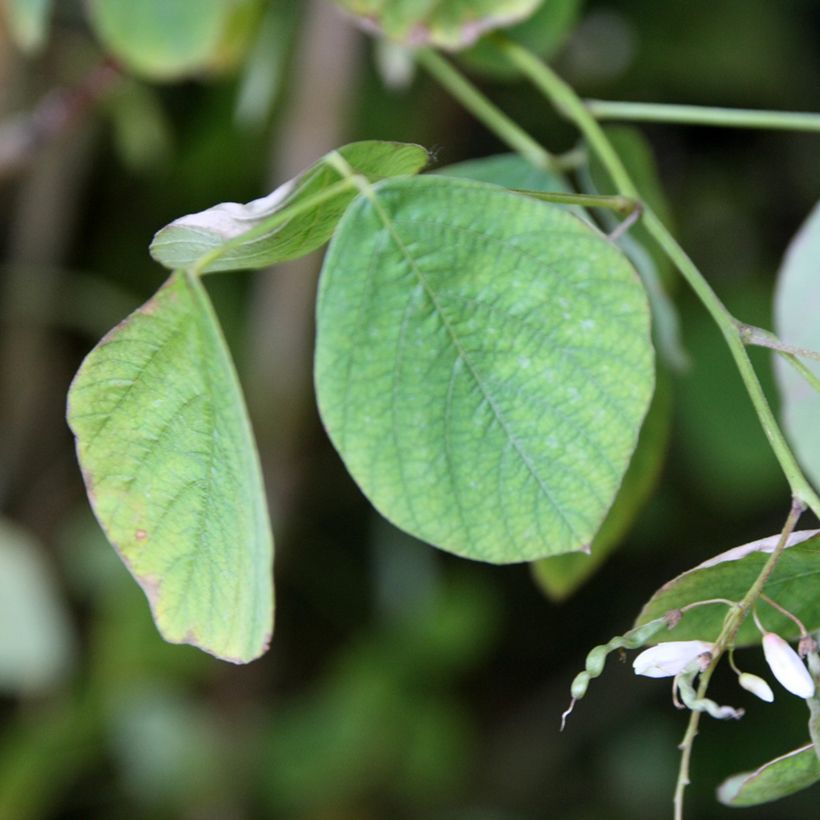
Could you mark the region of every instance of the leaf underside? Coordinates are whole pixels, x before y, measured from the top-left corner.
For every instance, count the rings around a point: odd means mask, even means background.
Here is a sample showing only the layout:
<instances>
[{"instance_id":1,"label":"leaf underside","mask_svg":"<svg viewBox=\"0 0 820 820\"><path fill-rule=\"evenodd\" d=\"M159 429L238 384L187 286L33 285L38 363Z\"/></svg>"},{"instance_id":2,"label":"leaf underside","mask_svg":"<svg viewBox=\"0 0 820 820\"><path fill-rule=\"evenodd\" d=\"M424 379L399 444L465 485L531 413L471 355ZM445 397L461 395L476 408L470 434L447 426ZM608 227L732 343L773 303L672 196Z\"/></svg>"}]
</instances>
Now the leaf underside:
<instances>
[{"instance_id":1,"label":"leaf underside","mask_svg":"<svg viewBox=\"0 0 820 820\"><path fill-rule=\"evenodd\" d=\"M729 806L751 806L769 802L788 796L811 786L820 781L820 761L811 743L787 754L770 761L751 772L742 773L728 778L718 789L718 801Z\"/></svg>"},{"instance_id":2,"label":"leaf underside","mask_svg":"<svg viewBox=\"0 0 820 820\"><path fill-rule=\"evenodd\" d=\"M218 657L235 662L247 662L266 651L273 621L272 540L255 446L234 369L204 288L198 280L181 272L173 274L155 296L108 334L86 358L70 388L68 421L76 437L77 451L92 506L108 537L148 597L158 629L169 642L193 644Z\"/></svg>"},{"instance_id":3,"label":"leaf underside","mask_svg":"<svg viewBox=\"0 0 820 820\"><path fill-rule=\"evenodd\" d=\"M261 227L263 222L306 200L344 178L344 174L332 161L339 156L352 172L372 182L390 177L417 174L428 162L428 152L419 145L382 141L363 141L346 145L322 158L299 176L281 186L268 196L246 204L222 203L199 213L181 217L163 228L155 236L150 247L152 257L171 270L192 268L205 256L231 243L220 256L205 267L205 272L260 268L305 255L328 241L347 207L357 195L355 185L339 193L322 204L244 241L242 235Z\"/></svg>"},{"instance_id":4,"label":"leaf underside","mask_svg":"<svg viewBox=\"0 0 820 820\"><path fill-rule=\"evenodd\" d=\"M353 204L343 218L325 259L317 307L316 385L321 416L348 469L375 506L391 521L419 538L464 557L499 563L517 562L587 548L613 500L633 450L655 381L646 298L633 270L613 244L562 209L483 184L432 176L383 182Z\"/></svg>"},{"instance_id":5,"label":"leaf underside","mask_svg":"<svg viewBox=\"0 0 820 820\"><path fill-rule=\"evenodd\" d=\"M678 576L659 589L645 605L636 622L641 624L697 601L724 598L735 601L741 600L758 576L779 536L773 536L726 553ZM765 587L766 594L801 620L810 631L820 627L820 597L817 592L820 581L820 538L812 530L794 534ZM671 634L675 640L715 640L720 633L727 607L719 605L706 605L689 610ZM761 603L758 610L766 628L788 638L798 637L797 627L792 621L770 606ZM736 646L760 643L760 633L748 618L737 635Z\"/></svg>"}]
</instances>

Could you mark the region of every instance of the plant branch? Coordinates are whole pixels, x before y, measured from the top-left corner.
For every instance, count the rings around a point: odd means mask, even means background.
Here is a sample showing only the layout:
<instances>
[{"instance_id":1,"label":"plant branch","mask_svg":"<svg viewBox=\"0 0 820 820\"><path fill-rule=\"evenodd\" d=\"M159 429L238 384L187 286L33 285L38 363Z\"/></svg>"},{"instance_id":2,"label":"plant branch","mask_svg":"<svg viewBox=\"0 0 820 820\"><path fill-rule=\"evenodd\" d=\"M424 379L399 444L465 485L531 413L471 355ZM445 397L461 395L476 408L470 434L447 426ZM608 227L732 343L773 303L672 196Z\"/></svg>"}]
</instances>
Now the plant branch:
<instances>
[{"instance_id":1,"label":"plant branch","mask_svg":"<svg viewBox=\"0 0 820 820\"><path fill-rule=\"evenodd\" d=\"M813 132L820 132L820 114L805 112L788 112L682 105L595 100L585 100L584 106L596 120L614 120L638 122L651 122L752 129L768 129Z\"/></svg>"},{"instance_id":2,"label":"plant branch","mask_svg":"<svg viewBox=\"0 0 820 820\"><path fill-rule=\"evenodd\" d=\"M788 481L793 495L811 507L815 514L820 515L820 499L802 472L779 427L740 337L736 322L697 267L652 210L647 207L644 212L644 224L649 232L687 281L720 329L733 357L764 431ZM496 34L493 39L508 58L551 102L554 106L578 127L609 173L619 193L629 198L640 199L639 194L620 158L598 123L572 88L539 59L504 35Z\"/></svg>"},{"instance_id":3,"label":"plant branch","mask_svg":"<svg viewBox=\"0 0 820 820\"><path fill-rule=\"evenodd\" d=\"M701 675L696 698L703 698L707 691L711 677L723 653L732 646L740 628L762 593L764 587L786 547L790 536L806 506L795 498L776 546L764 565L756 580L738 604L730 610L725 620L720 634L715 642L710 663ZM692 710L684 737L679 747L682 753L674 798L674 820L683 820L683 808L685 787L689 784L689 770L693 745L698 729L701 712Z\"/></svg>"},{"instance_id":4,"label":"plant branch","mask_svg":"<svg viewBox=\"0 0 820 820\"><path fill-rule=\"evenodd\" d=\"M742 341L747 345L752 345L764 347L780 352L784 352L797 356L820 361L820 352L806 348L794 346L782 341L774 334L764 329L744 323L738 322L737 326Z\"/></svg>"},{"instance_id":5,"label":"plant branch","mask_svg":"<svg viewBox=\"0 0 820 820\"><path fill-rule=\"evenodd\" d=\"M820 378L798 358L792 354L778 351L779 355L795 368L794 369L818 392L820 392Z\"/></svg>"}]
</instances>

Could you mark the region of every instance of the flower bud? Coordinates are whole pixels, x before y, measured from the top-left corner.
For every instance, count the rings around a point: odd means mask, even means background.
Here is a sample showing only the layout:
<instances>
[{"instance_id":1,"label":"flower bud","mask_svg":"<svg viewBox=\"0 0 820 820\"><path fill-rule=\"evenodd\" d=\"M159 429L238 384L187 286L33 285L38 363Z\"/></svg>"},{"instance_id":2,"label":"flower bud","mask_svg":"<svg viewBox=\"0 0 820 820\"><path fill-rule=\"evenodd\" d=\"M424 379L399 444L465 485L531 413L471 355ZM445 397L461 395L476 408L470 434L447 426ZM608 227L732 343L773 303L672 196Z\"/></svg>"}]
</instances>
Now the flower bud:
<instances>
[{"instance_id":1,"label":"flower bud","mask_svg":"<svg viewBox=\"0 0 820 820\"><path fill-rule=\"evenodd\" d=\"M758 676L750 673L740 673L738 680L740 686L766 702L771 702L775 699L773 693L767 682Z\"/></svg>"},{"instance_id":2,"label":"flower bud","mask_svg":"<svg viewBox=\"0 0 820 820\"><path fill-rule=\"evenodd\" d=\"M815 692L815 684L805 665L793 648L777 634L769 632L764 635L762 640L765 658L775 677L785 689L802 698L811 698Z\"/></svg>"},{"instance_id":3,"label":"flower bud","mask_svg":"<svg viewBox=\"0 0 820 820\"><path fill-rule=\"evenodd\" d=\"M695 641L678 641L662 642L640 653L633 662L633 668L636 674L655 678L676 676L700 656L713 650L713 644L707 642L694 640Z\"/></svg>"}]
</instances>

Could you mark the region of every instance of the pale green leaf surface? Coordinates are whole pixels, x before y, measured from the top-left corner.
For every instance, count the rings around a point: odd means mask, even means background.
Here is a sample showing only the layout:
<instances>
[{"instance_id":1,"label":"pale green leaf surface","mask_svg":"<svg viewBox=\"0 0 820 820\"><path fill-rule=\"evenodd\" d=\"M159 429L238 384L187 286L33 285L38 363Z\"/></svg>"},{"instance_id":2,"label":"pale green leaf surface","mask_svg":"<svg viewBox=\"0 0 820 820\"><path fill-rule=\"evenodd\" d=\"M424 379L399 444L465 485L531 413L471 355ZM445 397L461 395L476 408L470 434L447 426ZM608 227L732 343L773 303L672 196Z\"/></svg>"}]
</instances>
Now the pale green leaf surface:
<instances>
[{"instance_id":1,"label":"pale green leaf surface","mask_svg":"<svg viewBox=\"0 0 820 820\"><path fill-rule=\"evenodd\" d=\"M365 27L412 46L431 45L453 50L472 45L483 33L519 22L534 12L545 0L336 0L337 4L360 19Z\"/></svg>"},{"instance_id":2,"label":"pale green leaf surface","mask_svg":"<svg viewBox=\"0 0 820 820\"><path fill-rule=\"evenodd\" d=\"M636 622L641 624L697 601L718 598L739 601L753 584L777 542L779 534L727 551L678 576L661 587L645 605ZM820 538L817 530L794 533L765 587L765 593L783 607L801 619L809 631L820 627L820 597L817 592L820 581ZM687 611L669 639L680 640L698 639L712 641L718 638L727 609L724 605L706 605ZM759 613L766 628L788 638L798 637L796 625L772 607L760 604ZM748 618L737 635L736 646L759 644L761 635Z\"/></svg>"},{"instance_id":3,"label":"pale green leaf surface","mask_svg":"<svg viewBox=\"0 0 820 820\"><path fill-rule=\"evenodd\" d=\"M593 540L590 555L573 553L546 558L532 564L532 571L537 584L551 599L559 601L568 597L592 576L621 542L656 484L663 462L670 432L672 411L671 392L663 382L659 382L641 431L638 443L616 498L603 523Z\"/></svg>"},{"instance_id":4,"label":"pale green leaf surface","mask_svg":"<svg viewBox=\"0 0 820 820\"><path fill-rule=\"evenodd\" d=\"M466 557L500 563L523 561L588 547L614 498L630 458L653 388L654 377L647 302L637 277L620 252L601 235L564 210L481 183L429 176L381 183L349 207L329 248L321 279L317 310L316 384L322 420L351 473L373 503L392 522L427 542Z\"/></svg>"},{"instance_id":5,"label":"pale green leaf surface","mask_svg":"<svg viewBox=\"0 0 820 820\"><path fill-rule=\"evenodd\" d=\"M27 52L34 52L38 50L44 45L54 0L3 0L11 34L19 47Z\"/></svg>"},{"instance_id":6,"label":"pale green leaf surface","mask_svg":"<svg viewBox=\"0 0 820 820\"><path fill-rule=\"evenodd\" d=\"M718 800L726 806L751 806L769 802L785 797L807 788L820 781L820 761L815 753L813 745L808 744L762 765L756 770L735 775L723 782L717 792Z\"/></svg>"},{"instance_id":7,"label":"pale green leaf surface","mask_svg":"<svg viewBox=\"0 0 820 820\"><path fill-rule=\"evenodd\" d=\"M160 633L171 643L189 643L227 661L246 662L265 652L273 621L272 540L256 450L235 371L205 290L198 279L176 272L152 298L104 338L85 360L70 389L68 421L77 439L77 452L92 505L105 533L147 595Z\"/></svg>"},{"instance_id":8,"label":"pale green leaf surface","mask_svg":"<svg viewBox=\"0 0 820 820\"><path fill-rule=\"evenodd\" d=\"M513 189L547 192L569 192L570 188L562 176L546 169L538 168L517 154L500 154L474 160L470 160L436 169L435 174L485 182Z\"/></svg>"},{"instance_id":9,"label":"pale green leaf surface","mask_svg":"<svg viewBox=\"0 0 820 820\"><path fill-rule=\"evenodd\" d=\"M216 55L226 27L236 4L217 0L89 0L88 10L93 28L105 47L111 51L125 66L139 74L153 80L171 80L202 71Z\"/></svg>"},{"instance_id":10,"label":"pale green leaf surface","mask_svg":"<svg viewBox=\"0 0 820 820\"><path fill-rule=\"evenodd\" d=\"M73 661L74 641L66 611L39 545L28 533L4 520L0 520L0 692L17 695L39 695L63 681Z\"/></svg>"},{"instance_id":11,"label":"pale green leaf surface","mask_svg":"<svg viewBox=\"0 0 820 820\"><path fill-rule=\"evenodd\" d=\"M778 275L774 304L776 332L783 341L795 346L820 351L820 249L820 205L817 205L791 244ZM782 403L781 411L785 430L799 459L815 487L820 489L820 394L780 356L776 356L776 370ZM804 359L804 364L820 378L820 362Z\"/></svg>"},{"instance_id":12,"label":"pale green leaf surface","mask_svg":"<svg viewBox=\"0 0 820 820\"><path fill-rule=\"evenodd\" d=\"M205 272L261 268L306 254L324 244L330 237L343 213L359 191L353 183L316 206L300 211L291 218L286 217L288 210L301 209L314 198L343 181L346 175L339 166L338 157L354 172L373 182L389 177L414 174L423 169L429 159L426 150L419 145L382 141L361 141L344 146L324 157L296 178L285 183L267 196L246 204L222 203L199 213L181 217L159 231L149 247L154 259L172 270L192 268L205 257L221 250L220 255L204 267ZM265 227L268 221L276 222L269 229Z\"/></svg>"}]
</instances>

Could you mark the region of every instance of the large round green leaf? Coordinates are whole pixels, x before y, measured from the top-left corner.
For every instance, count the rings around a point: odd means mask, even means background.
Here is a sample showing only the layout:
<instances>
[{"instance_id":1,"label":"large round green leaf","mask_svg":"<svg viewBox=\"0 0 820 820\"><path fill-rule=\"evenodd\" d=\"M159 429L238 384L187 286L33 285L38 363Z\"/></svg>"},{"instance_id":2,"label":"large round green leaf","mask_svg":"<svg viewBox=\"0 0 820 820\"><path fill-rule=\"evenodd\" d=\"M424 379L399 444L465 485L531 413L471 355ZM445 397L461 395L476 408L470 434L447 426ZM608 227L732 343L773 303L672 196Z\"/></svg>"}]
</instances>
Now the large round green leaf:
<instances>
[{"instance_id":1,"label":"large round green leaf","mask_svg":"<svg viewBox=\"0 0 820 820\"><path fill-rule=\"evenodd\" d=\"M246 663L266 650L273 621L272 540L256 451L236 375L205 290L196 278L177 272L156 295L104 338L83 362L69 393L69 423L77 439L77 451L93 508L108 537L146 593L160 632L169 642L193 644L221 658Z\"/></svg>"},{"instance_id":2,"label":"large round green leaf","mask_svg":"<svg viewBox=\"0 0 820 820\"><path fill-rule=\"evenodd\" d=\"M588 548L615 495L630 458L652 391L654 377L647 302L637 277L619 250L593 229L562 209L489 185L439 176L381 182L355 202L342 219L325 261L319 292L316 380L320 412L329 433L351 473L377 508L397 525L439 547L467 557L499 563L523 561Z\"/></svg>"}]
</instances>

